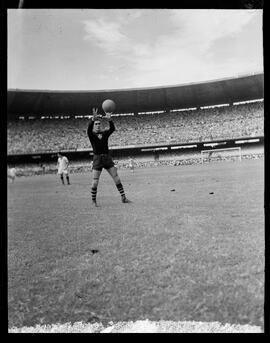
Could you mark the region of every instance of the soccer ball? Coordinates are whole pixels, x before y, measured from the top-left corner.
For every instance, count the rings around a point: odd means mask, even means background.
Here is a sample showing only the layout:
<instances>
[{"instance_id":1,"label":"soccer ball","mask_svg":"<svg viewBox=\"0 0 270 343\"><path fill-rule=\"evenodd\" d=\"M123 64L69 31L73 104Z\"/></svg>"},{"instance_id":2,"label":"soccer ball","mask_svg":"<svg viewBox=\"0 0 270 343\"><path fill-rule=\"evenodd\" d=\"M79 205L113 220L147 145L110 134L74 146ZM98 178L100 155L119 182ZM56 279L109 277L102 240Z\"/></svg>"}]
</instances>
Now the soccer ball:
<instances>
[{"instance_id":1,"label":"soccer ball","mask_svg":"<svg viewBox=\"0 0 270 343\"><path fill-rule=\"evenodd\" d=\"M111 113L115 111L116 105L113 100L108 99L106 100L102 103L102 109L104 110L105 114L106 112Z\"/></svg>"}]
</instances>

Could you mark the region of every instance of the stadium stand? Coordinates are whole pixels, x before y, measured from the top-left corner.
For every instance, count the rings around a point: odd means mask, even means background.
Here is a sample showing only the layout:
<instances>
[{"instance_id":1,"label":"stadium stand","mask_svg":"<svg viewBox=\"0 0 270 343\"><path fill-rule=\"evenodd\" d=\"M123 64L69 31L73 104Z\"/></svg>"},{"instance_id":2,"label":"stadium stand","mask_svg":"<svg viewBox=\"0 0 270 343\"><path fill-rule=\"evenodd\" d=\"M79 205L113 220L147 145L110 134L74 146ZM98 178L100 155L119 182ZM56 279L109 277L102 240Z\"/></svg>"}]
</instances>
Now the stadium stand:
<instances>
[{"instance_id":1,"label":"stadium stand","mask_svg":"<svg viewBox=\"0 0 270 343\"><path fill-rule=\"evenodd\" d=\"M142 145L164 143L187 143L193 141L202 141L216 139L225 139L258 136L264 135L264 102L255 102L252 103L187 111L153 114L143 114L136 116L125 115L113 117L116 127L116 131L111 137L110 142L110 146L118 147L132 145ZM10 120L7 124L8 154L53 152L61 150L77 150L90 149L90 144L86 132L89 119L83 118L77 119L73 118L67 119L44 119Z\"/></svg>"}]
</instances>

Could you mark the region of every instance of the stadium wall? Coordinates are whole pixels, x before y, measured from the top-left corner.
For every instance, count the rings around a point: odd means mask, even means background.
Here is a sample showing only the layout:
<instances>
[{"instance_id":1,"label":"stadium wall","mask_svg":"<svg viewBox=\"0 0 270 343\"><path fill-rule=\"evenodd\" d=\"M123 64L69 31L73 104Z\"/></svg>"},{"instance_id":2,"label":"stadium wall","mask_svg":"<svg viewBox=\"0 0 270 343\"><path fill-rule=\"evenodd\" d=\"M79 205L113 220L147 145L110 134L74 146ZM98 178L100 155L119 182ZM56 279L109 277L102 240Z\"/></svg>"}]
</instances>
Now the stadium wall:
<instances>
[{"instance_id":1,"label":"stadium wall","mask_svg":"<svg viewBox=\"0 0 270 343\"><path fill-rule=\"evenodd\" d=\"M116 103L116 113L135 113L151 111L163 111L168 112L172 110L195 107L215 105L227 103L232 104L236 102L259 99L264 97L264 73L236 77L203 82L170 86L132 89L89 91L68 91L36 90L8 89L7 106L8 119L18 118L20 116L33 116L37 118L46 115L56 116L59 115L68 115L72 116L81 115L88 115L92 113L92 107L101 107L102 102L106 99L113 99Z\"/></svg>"},{"instance_id":2,"label":"stadium wall","mask_svg":"<svg viewBox=\"0 0 270 343\"><path fill-rule=\"evenodd\" d=\"M234 139L217 140L213 141L197 142L150 145L122 147L111 147L110 150L114 159L119 160L131 157L138 159L158 161L159 159L168 158L178 155L187 155L195 152L198 153L202 150L222 148L227 148L239 146L244 149L248 149L253 148L262 150L264 143L264 136L258 136L256 137L245 137ZM24 164L33 164L54 163L57 159L57 151L45 153L25 154L7 155L7 163L9 167ZM93 158L93 151L89 149L90 150L72 151L60 151L72 162L83 161L87 161L91 162Z\"/></svg>"}]
</instances>

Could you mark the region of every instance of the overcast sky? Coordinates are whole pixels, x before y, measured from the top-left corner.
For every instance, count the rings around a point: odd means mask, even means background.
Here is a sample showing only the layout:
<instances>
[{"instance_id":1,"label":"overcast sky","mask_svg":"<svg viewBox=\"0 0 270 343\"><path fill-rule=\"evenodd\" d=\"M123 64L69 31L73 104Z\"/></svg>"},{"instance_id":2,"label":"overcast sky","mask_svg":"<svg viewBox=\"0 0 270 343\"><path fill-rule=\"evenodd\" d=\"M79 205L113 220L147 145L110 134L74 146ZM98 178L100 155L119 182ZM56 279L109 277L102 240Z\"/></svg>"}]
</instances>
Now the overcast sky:
<instances>
[{"instance_id":1,"label":"overcast sky","mask_svg":"<svg viewBox=\"0 0 270 343\"><path fill-rule=\"evenodd\" d=\"M8 88L66 90L90 90L147 87L180 84L221 78L263 71L262 10L231 10L131 9L81 9L8 9Z\"/></svg>"}]
</instances>

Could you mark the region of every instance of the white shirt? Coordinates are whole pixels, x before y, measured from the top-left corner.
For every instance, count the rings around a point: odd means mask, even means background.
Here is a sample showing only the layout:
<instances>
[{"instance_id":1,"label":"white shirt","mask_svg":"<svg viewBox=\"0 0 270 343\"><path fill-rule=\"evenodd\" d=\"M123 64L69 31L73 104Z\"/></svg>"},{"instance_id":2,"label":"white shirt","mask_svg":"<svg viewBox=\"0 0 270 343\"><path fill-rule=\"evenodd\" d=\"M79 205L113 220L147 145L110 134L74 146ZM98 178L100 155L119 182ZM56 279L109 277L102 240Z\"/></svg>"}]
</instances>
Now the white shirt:
<instances>
[{"instance_id":1,"label":"white shirt","mask_svg":"<svg viewBox=\"0 0 270 343\"><path fill-rule=\"evenodd\" d=\"M63 156L64 157L59 157L58 160L57 164L58 166L58 171L66 170L68 166L68 162L69 164L67 157Z\"/></svg>"},{"instance_id":2,"label":"white shirt","mask_svg":"<svg viewBox=\"0 0 270 343\"><path fill-rule=\"evenodd\" d=\"M16 168L10 168L8 171L8 175L12 177L15 177L16 175Z\"/></svg>"}]
</instances>

